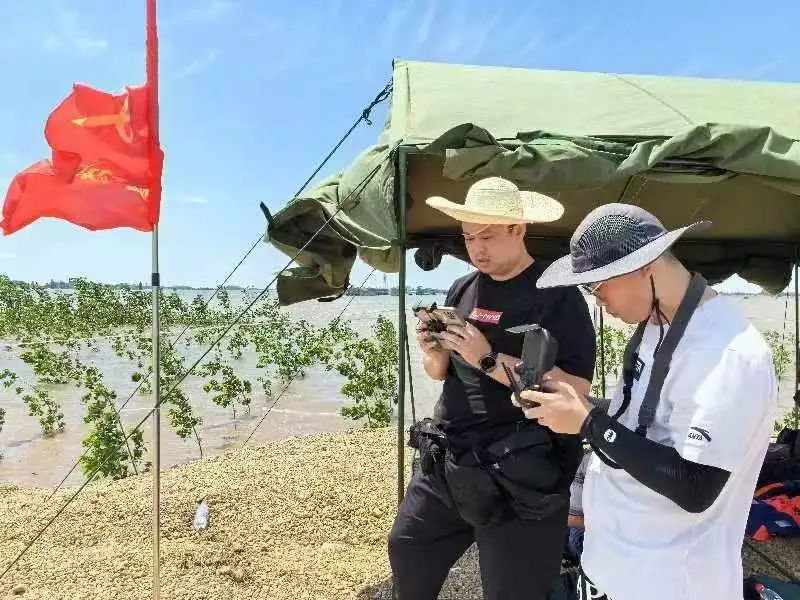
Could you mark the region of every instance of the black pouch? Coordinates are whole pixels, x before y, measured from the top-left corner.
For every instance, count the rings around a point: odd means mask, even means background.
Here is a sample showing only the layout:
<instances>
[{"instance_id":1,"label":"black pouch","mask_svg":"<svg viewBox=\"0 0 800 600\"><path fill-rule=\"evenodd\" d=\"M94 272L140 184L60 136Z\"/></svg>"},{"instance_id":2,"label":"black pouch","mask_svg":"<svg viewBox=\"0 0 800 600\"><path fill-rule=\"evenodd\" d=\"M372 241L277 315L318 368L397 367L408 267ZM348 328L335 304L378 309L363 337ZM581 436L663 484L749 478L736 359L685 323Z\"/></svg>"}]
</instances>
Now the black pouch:
<instances>
[{"instance_id":1,"label":"black pouch","mask_svg":"<svg viewBox=\"0 0 800 600\"><path fill-rule=\"evenodd\" d=\"M487 526L501 521L505 512L500 490L493 477L474 451L465 450L456 454L452 449L448 449L444 466L445 478L454 504L462 518L475 527Z\"/></svg>"},{"instance_id":2,"label":"black pouch","mask_svg":"<svg viewBox=\"0 0 800 600\"><path fill-rule=\"evenodd\" d=\"M555 447L550 433L542 427L523 427L486 447L485 452L486 459L492 464L491 473L510 506L519 518L535 520L548 516L566 504L568 496L563 484L563 474L559 449Z\"/></svg>"},{"instance_id":3,"label":"black pouch","mask_svg":"<svg viewBox=\"0 0 800 600\"><path fill-rule=\"evenodd\" d=\"M554 582L548 593L546 600L580 600L578 587L579 571L573 567L569 569L562 570L559 576Z\"/></svg>"},{"instance_id":4,"label":"black pouch","mask_svg":"<svg viewBox=\"0 0 800 600\"><path fill-rule=\"evenodd\" d=\"M453 503L445 478L445 461L448 444L446 436L432 419L426 418L410 426L408 446L419 450L419 468L421 473L429 478L430 483L439 493L440 498L447 506L452 507Z\"/></svg>"},{"instance_id":5,"label":"black pouch","mask_svg":"<svg viewBox=\"0 0 800 600\"><path fill-rule=\"evenodd\" d=\"M444 463L444 453L447 446L447 438L432 419L426 418L415 423L409 429L409 438L408 445L418 450L420 455L420 467L423 473L428 474L433 474L436 469Z\"/></svg>"}]
</instances>

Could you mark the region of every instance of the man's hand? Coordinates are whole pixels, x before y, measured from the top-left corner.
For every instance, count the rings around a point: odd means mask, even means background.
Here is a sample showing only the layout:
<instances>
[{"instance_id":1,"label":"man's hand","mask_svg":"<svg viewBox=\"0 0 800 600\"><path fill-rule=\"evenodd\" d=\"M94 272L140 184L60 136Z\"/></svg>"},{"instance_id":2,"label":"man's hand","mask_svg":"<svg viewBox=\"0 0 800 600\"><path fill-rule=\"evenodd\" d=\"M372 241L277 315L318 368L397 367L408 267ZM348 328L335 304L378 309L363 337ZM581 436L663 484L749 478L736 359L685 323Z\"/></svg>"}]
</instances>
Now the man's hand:
<instances>
[{"instance_id":1,"label":"man's hand","mask_svg":"<svg viewBox=\"0 0 800 600\"><path fill-rule=\"evenodd\" d=\"M428 354L441 351L441 347L435 339L431 337L426 327L422 324L418 324L416 329L417 335L417 341L420 348L424 354Z\"/></svg>"},{"instance_id":2,"label":"man's hand","mask_svg":"<svg viewBox=\"0 0 800 600\"><path fill-rule=\"evenodd\" d=\"M441 343L432 337L427 327L428 315L420 315L420 322L416 325L417 341L419 346L424 355L437 355L452 349L448 344Z\"/></svg>"},{"instance_id":3,"label":"man's hand","mask_svg":"<svg viewBox=\"0 0 800 600\"><path fill-rule=\"evenodd\" d=\"M538 420L540 424L549 428L556 433L567 434L576 434L580 432L582 426L592 407L586 398L580 395L571 384L553 378L544 385L548 391L541 392L531 391L521 391L521 399L537 402L541 405L533 408L522 408L526 418Z\"/></svg>"},{"instance_id":4,"label":"man's hand","mask_svg":"<svg viewBox=\"0 0 800 600\"><path fill-rule=\"evenodd\" d=\"M450 348L461 355L464 360L474 367L478 367L480 359L491 351L491 346L483 334L475 326L467 322L465 326L452 325L448 327L447 331L440 334L443 340L445 340Z\"/></svg>"},{"instance_id":5,"label":"man's hand","mask_svg":"<svg viewBox=\"0 0 800 600\"><path fill-rule=\"evenodd\" d=\"M430 378L437 380L443 380L446 378L448 369L450 362L450 352L451 348L447 342L437 340L431 337L431 333L427 330L427 315L421 316L420 321L416 327L418 344L423 354L423 368Z\"/></svg>"},{"instance_id":6,"label":"man's hand","mask_svg":"<svg viewBox=\"0 0 800 600\"><path fill-rule=\"evenodd\" d=\"M547 386L549 382L562 382L567 383L575 389L579 395L589 395L591 385L589 381L581 377L568 373L557 366L555 366L543 376L543 383Z\"/></svg>"}]
</instances>

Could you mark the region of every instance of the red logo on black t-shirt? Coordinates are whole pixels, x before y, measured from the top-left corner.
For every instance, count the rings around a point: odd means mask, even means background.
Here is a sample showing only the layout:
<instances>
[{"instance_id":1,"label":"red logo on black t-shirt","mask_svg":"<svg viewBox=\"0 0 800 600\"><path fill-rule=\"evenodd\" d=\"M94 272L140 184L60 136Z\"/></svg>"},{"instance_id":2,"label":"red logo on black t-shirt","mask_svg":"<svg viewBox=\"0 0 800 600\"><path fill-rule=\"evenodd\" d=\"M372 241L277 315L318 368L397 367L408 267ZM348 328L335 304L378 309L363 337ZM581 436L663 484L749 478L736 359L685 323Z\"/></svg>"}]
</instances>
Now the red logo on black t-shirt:
<instances>
[{"instance_id":1,"label":"red logo on black t-shirt","mask_svg":"<svg viewBox=\"0 0 800 600\"><path fill-rule=\"evenodd\" d=\"M468 318L475 321L496 325L498 324L503 313L475 307L470 314Z\"/></svg>"}]
</instances>

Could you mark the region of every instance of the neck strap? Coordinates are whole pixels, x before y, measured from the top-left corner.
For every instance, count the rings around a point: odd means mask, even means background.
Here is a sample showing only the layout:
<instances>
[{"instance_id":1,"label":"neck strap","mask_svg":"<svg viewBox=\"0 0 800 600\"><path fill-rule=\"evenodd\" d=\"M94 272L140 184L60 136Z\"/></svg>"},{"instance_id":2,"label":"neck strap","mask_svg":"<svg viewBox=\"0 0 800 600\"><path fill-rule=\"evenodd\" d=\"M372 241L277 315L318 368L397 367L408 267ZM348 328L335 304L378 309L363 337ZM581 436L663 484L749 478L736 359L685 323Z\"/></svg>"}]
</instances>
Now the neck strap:
<instances>
[{"instance_id":1,"label":"neck strap","mask_svg":"<svg viewBox=\"0 0 800 600\"><path fill-rule=\"evenodd\" d=\"M700 303L707 288L707 281L697 272L692 277L686 293L679 306L667 333L655 354L647 389L640 408L636 433L645 438L648 429L654 421L662 389L669 370L673 354L684 334L690 320ZM631 394L638 352L649 317L640 323L626 346L623 361L623 400L621 406L611 418L616 421L629 407L631 400ZM596 452L605 463L615 468L619 467L595 448Z\"/></svg>"},{"instance_id":2,"label":"neck strap","mask_svg":"<svg viewBox=\"0 0 800 600\"><path fill-rule=\"evenodd\" d=\"M651 426L654 420L662 389L669 370L673 354L684 334L690 320L700 303L707 287L707 281L699 274L694 274L674 317L668 331L655 355L648 386L640 409L637 431L639 435L646 436L647 429Z\"/></svg>"}]
</instances>

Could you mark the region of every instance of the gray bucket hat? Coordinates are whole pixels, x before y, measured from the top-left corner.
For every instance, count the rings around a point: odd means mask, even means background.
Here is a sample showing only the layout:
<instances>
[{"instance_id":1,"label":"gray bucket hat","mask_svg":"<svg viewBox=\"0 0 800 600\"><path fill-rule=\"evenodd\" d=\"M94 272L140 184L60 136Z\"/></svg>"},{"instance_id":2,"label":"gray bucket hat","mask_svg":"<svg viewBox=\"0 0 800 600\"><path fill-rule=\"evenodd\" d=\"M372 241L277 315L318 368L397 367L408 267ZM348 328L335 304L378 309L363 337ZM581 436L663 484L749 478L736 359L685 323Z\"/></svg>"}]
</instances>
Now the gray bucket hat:
<instances>
[{"instance_id":1,"label":"gray bucket hat","mask_svg":"<svg viewBox=\"0 0 800 600\"><path fill-rule=\"evenodd\" d=\"M582 220L570 240L570 254L555 261L547 268L538 280L537 287L543 288L573 286L596 283L633 272L655 261L683 235L689 232L702 230L711 225L711 221L699 221L684 227L668 231L654 215L635 205L619 203L610 203L594 209Z\"/></svg>"}]
</instances>

